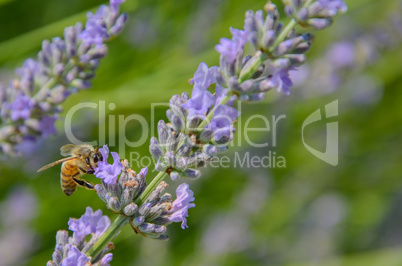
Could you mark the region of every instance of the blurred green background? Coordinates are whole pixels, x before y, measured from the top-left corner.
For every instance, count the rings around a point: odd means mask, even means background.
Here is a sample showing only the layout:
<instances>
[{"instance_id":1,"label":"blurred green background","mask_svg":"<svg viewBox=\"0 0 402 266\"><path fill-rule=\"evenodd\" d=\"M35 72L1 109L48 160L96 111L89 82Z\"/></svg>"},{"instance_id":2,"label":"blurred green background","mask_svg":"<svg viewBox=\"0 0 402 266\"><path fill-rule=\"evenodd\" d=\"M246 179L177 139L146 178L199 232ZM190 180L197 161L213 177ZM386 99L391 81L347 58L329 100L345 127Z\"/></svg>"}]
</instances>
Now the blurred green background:
<instances>
[{"instance_id":1,"label":"blurred green background","mask_svg":"<svg viewBox=\"0 0 402 266\"><path fill-rule=\"evenodd\" d=\"M272 90L264 102L256 104L243 104L236 143L225 156L234 159L236 155L265 156L271 151L285 158L286 167L206 168L202 179L189 182L195 193L197 207L189 210L188 229L182 230L177 223L168 227L169 242L160 242L143 238L127 227L116 237L113 265L341 265L402 265L402 219L401 146L402 112L399 108L402 99L401 50L402 34L400 1L346 0L349 7L348 13L337 17L333 26L316 34L315 42L308 56L308 66L289 97ZM104 127L112 127L110 116L138 114L146 118L151 126L151 103L166 103L173 94L191 90L188 80L202 61L210 66L218 64L219 57L214 47L221 37L229 37L229 27L242 28L245 11L261 9L266 1L217 0L193 1L127 1L122 8L131 15L122 35L110 42L108 55L101 63L91 89L71 96L63 105L64 114L77 103L105 101L117 105L114 110L107 109ZM64 133L63 120L57 123L59 135L38 143L36 153L0 163L0 265L43 265L52 257L57 229L66 229L69 217L80 217L88 206L101 210L112 219L115 218L92 191L80 189L71 197L65 197L60 188L58 166L39 174L35 171L43 165L60 158L59 147L69 142ZM85 12L94 10L104 1L1 0L0 5L0 79L6 84L26 57L34 57L39 50L42 40L61 35L64 27L85 20ZM329 120L339 122L339 165L332 166L316 158L304 147L301 136L302 121L316 110L335 100L339 102L339 116ZM268 117L286 115L278 124L276 146L254 148L245 140L244 125L253 113ZM99 111L89 109L73 117L75 136L84 142L99 139ZM336 70L327 56L334 42L352 42L356 57L353 64ZM325 120L312 124L305 137L307 143L321 151L325 150ZM106 140L113 139L118 144L123 133L131 141L140 139L143 128L137 121L128 122L124 132L106 132ZM249 132L249 138L255 143L272 142L272 132ZM130 151L149 157L148 141L140 147L126 150L120 157L129 159ZM155 110L154 123L165 118L166 107L159 107ZM254 119L248 127L264 127L262 120ZM179 183L170 181L169 191L173 193ZM335 73L339 85L332 88ZM99 182L92 176L87 176L88 181Z\"/></svg>"}]
</instances>

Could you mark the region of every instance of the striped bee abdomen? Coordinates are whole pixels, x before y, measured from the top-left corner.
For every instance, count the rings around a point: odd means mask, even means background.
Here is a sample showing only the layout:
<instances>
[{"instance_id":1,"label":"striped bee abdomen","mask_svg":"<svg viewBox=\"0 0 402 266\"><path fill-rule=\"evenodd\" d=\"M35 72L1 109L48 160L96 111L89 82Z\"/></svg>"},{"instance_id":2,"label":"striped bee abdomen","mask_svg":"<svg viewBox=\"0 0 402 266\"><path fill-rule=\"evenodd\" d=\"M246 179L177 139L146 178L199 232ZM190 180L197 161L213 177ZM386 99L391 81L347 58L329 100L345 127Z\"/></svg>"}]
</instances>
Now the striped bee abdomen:
<instances>
[{"instance_id":1,"label":"striped bee abdomen","mask_svg":"<svg viewBox=\"0 0 402 266\"><path fill-rule=\"evenodd\" d=\"M74 177L78 177L80 176L80 172L74 162L65 162L62 164L60 178L61 176L60 182L61 180L61 187L64 193L68 196L69 196L75 192L77 185L75 181L73 179Z\"/></svg>"}]
</instances>

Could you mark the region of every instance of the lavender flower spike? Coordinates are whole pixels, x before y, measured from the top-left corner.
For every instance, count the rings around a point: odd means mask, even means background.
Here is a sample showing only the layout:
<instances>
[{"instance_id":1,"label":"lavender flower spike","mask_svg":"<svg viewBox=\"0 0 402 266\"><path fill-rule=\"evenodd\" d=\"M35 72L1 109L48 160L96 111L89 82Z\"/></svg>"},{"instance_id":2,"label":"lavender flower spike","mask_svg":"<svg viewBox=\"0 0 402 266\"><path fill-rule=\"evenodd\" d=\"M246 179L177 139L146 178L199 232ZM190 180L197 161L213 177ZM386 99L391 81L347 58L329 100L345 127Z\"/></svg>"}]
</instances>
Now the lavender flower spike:
<instances>
[{"instance_id":1,"label":"lavender flower spike","mask_svg":"<svg viewBox=\"0 0 402 266\"><path fill-rule=\"evenodd\" d=\"M92 248L97 240L99 240L102 235L110 226L110 219L106 216L102 216L102 211L98 209L95 213L90 207L86 207L86 213L79 219L70 219L68 223L69 225L69 229L73 231L73 236L69 237L68 232L63 230L58 231L56 238L56 246L52 256L52 260L47 263L48 266L81 266L90 265L105 266L109 264L113 257L111 253L107 253L114 248L113 243L108 243L108 245L102 249L100 253L93 257L87 255L86 252ZM86 243L86 236L91 235L90 240Z\"/></svg>"},{"instance_id":2,"label":"lavender flower spike","mask_svg":"<svg viewBox=\"0 0 402 266\"><path fill-rule=\"evenodd\" d=\"M194 196L194 192L190 189L188 184L184 183L182 183L182 184L178 186L177 191L176 189L177 198L173 203L172 209L170 211L171 215L170 213L169 220L172 222L182 222L181 226L182 228L183 229L188 228L187 223L186 217L188 217L188 209L197 206L191 202L195 200Z\"/></svg>"},{"instance_id":3,"label":"lavender flower spike","mask_svg":"<svg viewBox=\"0 0 402 266\"><path fill-rule=\"evenodd\" d=\"M87 89L91 87L90 81L94 76L100 60L106 55L107 48L104 42L117 35L122 29L127 18L126 14L119 15L119 5L124 1L118 0L111 0L110 6L102 5L95 14L89 14L85 29L80 23L66 28L64 32L64 39L57 37L50 40L44 40L36 59L27 59L21 68L17 68L16 72L19 77L9 82L8 86L0 86L0 152L9 155L15 155L23 152L18 145L28 140L33 141L39 138L46 138L50 135L56 133L54 122L59 118L58 114L62 111L60 104L64 102L68 96L82 89Z\"/></svg>"},{"instance_id":4,"label":"lavender flower spike","mask_svg":"<svg viewBox=\"0 0 402 266\"><path fill-rule=\"evenodd\" d=\"M211 84L216 83L216 76L219 70L218 66L214 66L210 68L204 63L200 63L200 64L192 79L190 81L191 84L194 84L193 91L191 99L182 104L181 107L188 111L189 119L193 118L198 117L202 118L205 114L211 105L213 105L215 98L212 93L207 90Z\"/></svg>"},{"instance_id":5,"label":"lavender flower spike","mask_svg":"<svg viewBox=\"0 0 402 266\"><path fill-rule=\"evenodd\" d=\"M88 45L94 45L100 48L103 44L103 41L109 39L114 35L117 35L121 30L127 18L126 14L122 14L119 18L115 18L118 16L120 4L124 2L123 0L110 0L110 6L102 5L93 15L90 11L87 15L88 19L86 23L86 29L78 36Z\"/></svg>"}]
</instances>

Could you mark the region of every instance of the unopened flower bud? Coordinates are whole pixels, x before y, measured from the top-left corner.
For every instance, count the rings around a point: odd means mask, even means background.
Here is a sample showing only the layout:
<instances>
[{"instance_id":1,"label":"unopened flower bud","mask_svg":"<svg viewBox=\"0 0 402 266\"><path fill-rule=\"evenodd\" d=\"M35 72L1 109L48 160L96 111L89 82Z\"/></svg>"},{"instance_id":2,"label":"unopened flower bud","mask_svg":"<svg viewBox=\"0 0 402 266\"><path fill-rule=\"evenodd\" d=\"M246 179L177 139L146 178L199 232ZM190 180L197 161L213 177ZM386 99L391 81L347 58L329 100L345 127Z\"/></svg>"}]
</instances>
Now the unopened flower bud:
<instances>
[{"instance_id":1,"label":"unopened flower bud","mask_svg":"<svg viewBox=\"0 0 402 266\"><path fill-rule=\"evenodd\" d=\"M179 116L173 115L171 121L175 129L175 130L180 131L182 131L184 128L184 123L183 121Z\"/></svg>"},{"instance_id":2,"label":"unopened flower bud","mask_svg":"<svg viewBox=\"0 0 402 266\"><path fill-rule=\"evenodd\" d=\"M138 213L142 216L146 217L150 211L152 206L150 203L145 203L147 204L144 204L139 208Z\"/></svg>"},{"instance_id":3,"label":"unopened flower bud","mask_svg":"<svg viewBox=\"0 0 402 266\"><path fill-rule=\"evenodd\" d=\"M61 244L63 246L67 244L68 244L69 240L68 242L68 232L64 230L59 230L56 235L56 242L57 244Z\"/></svg>"},{"instance_id":4,"label":"unopened flower bud","mask_svg":"<svg viewBox=\"0 0 402 266\"><path fill-rule=\"evenodd\" d=\"M141 224L138 228L140 231L146 234L150 234L154 233L155 228L155 224L149 223L145 223Z\"/></svg>"},{"instance_id":5,"label":"unopened flower bud","mask_svg":"<svg viewBox=\"0 0 402 266\"><path fill-rule=\"evenodd\" d=\"M80 79L76 79L74 80L69 84L73 87L80 89L86 89L90 88L92 84L91 83L91 82L84 80Z\"/></svg>"},{"instance_id":6,"label":"unopened flower bud","mask_svg":"<svg viewBox=\"0 0 402 266\"><path fill-rule=\"evenodd\" d=\"M158 135L159 143L164 144L166 144L169 134L168 128L163 120L160 120L158 124Z\"/></svg>"},{"instance_id":7,"label":"unopened flower bud","mask_svg":"<svg viewBox=\"0 0 402 266\"><path fill-rule=\"evenodd\" d=\"M332 19L331 19L312 18L311 20L310 18L307 22L310 26L317 30L320 30L329 27L332 23Z\"/></svg>"},{"instance_id":8,"label":"unopened flower bud","mask_svg":"<svg viewBox=\"0 0 402 266\"><path fill-rule=\"evenodd\" d=\"M137 227L141 225L145 220L146 219L142 216L139 216L135 218L131 221L130 220L130 224L134 226L135 227Z\"/></svg>"},{"instance_id":9,"label":"unopened flower bud","mask_svg":"<svg viewBox=\"0 0 402 266\"><path fill-rule=\"evenodd\" d=\"M184 174L187 178L199 178L201 176L201 172L199 170L191 169L187 169L183 172Z\"/></svg>"},{"instance_id":10,"label":"unopened flower bud","mask_svg":"<svg viewBox=\"0 0 402 266\"><path fill-rule=\"evenodd\" d=\"M170 174L171 179L174 180L180 179L180 174L176 171L172 171Z\"/></svg>"},{"instance_id":11,"label":"unopened flower bud","mask_svg":"<svg viewBox=\"0 0 402 266\"><path fill-rule=\"evenodd\" d=\"M133 202L124 207L123 212L126 216L131 216L135 214L138 209L138 206L134 203Z\"/></svg>"},{"instance_id":12,"label":"unopened flower bud","mask_svg":"<svg viewBox=\"0 0 402 266\"><path fill-rule=\"evenodd\" d=\"M116 197L110 197L107 202L107 206L110 211L111 209L111 211L116 213L120 213L121 209L121 205L119 201Z\"/></svg>"}]
</instances>

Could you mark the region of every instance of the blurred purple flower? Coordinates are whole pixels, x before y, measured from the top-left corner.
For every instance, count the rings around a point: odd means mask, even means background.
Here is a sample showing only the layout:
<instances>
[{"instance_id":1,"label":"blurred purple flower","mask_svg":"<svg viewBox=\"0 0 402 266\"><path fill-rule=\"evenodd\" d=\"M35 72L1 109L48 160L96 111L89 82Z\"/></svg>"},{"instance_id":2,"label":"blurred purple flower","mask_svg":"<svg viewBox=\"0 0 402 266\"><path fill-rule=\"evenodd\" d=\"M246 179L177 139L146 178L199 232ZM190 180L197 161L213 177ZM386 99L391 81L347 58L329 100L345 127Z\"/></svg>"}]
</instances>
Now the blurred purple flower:
<instances>
[{"instance_id":1,"label":"blurred purple flower","mask_svg":"<svg viewBox=\"0 0 402 266\"><path fill-rule=\"evenodd\" d=\"M29 96L20 91L16 96L15 100L9 104L6 104L6 109L10 110L11 116L12 121L16 121L20 119L27 120L31 115L31 110L33 109L33 105L31 100Z\"/></svg>"},{"instance_id":2,"label":"blurred purple flower","mask_svg":"<svg viewBox=\"0 0 402 266\"><path fill-rule=\"evenodd\" d=\"M108 8L105 6L101 6L95 14L93 14L89 12L87 16L88 19L86 23L86 27L84 31L83 31L79 34L79 38L83 39L86 44L89 45L102 46L103 42L103 39L108 39L109 37L106 26L101 15L103 13L103 9Z\"/></svg>"},{"instance_id":3,"label":"blurred purple flower","mask_svg":"<svg viewBox=\"0 0 402 266\"><path fill-rule=\"evenodd\" d=\"M188 209L196 206L195 204L190 202L195 200L194 196L194 192L190 189L188 184L184 183L180 184L182 185L179 185L176 191L177 198L176 199L173 203L172 208L170 212L169 220L172 222L182 222L181 226L183 230L184 229L188 227L186 217L188 217Z\"/></svg>"},{"instance_id":4,"label":"blurred purple flower","mask_svg":"<svg viewBox=\"0 0 402 266\"><path fill-rule=\"evenodd\" d=\"M57 133L55 126L55 123L57 119L54 115L53 117L45 115L42 119L40 123L40 127L42 131L42 137L45 138L46 138L51 135L56 135Z\"/></svg>"},{"instance_id":5,"label":"blurred purple flower","mask_svg":"<svg viewBox=\"0 0 402 266\"><path fill-rule=\"evenodd\" d=\"M27 93L32 93L34 89L34 79L35 75L39 73L41 69L40 68L40 63L30 58L29 58L22 64L24 65L20 68L16 69L16 73L21 76L20 84L22 89Z\"/></svg>"},{"instance_id":6,"label":"blurred purple flower","mask_svg":"<svg viewBox=\"0 0 402 266\"><path fill-rule=\"evenodd\" d=\"M21 68L15 70L19 77L10 81L8 86L4 88L0 85L0 107L1 111L0 124L0 152L10 155L18 155L17 147L27 136L36 138L46 138L51 134L56 133L54 126L57 114L61 112L60 104L65 101L67 96L80 90L89 88L91 85L90 81L94 76L100 60L107 54L107 47L103 43L119 33L122 29L127 18L126 14L119 15L119 5L124 1L118 0L111 0L111 7L102 5L95 14L88 14L87 28L83 29L81 22L64 29L64 39L57 37L42 42L42 48L35 59L27 59Z\"/></svg>"},{"instance_id":7,"label":"blurred purple flower","mask_svg":"<svg viewBox=\"0 0 402 266\"><path fill-rule=\"evenodd\" d=\"M110 0L110 7L105 5L101 5L95 14L88 12L87 16L88 20L87 20L85 29L79 34L79 38L83 39L87 45L94 45L98 47L102 47L104 40L110 39L111 35L115 35L121 31L125 22L128 17L124 14L117 18L119 12L119 8L120 4L124 2L123 0Z\"/></svg>"},{"instance_id":8,"label":"blurred purple flower","mask_svg":"<svg viewBox=\"0 0 402 266\"><path fill-rule=\"evenodd\" d=\"M7 213L7 215L2 215L0 220L5 226L9 226L21 223L26 223L35 217L37 208L37 200L35 196L29 188L20 186L17 186L10 191L5 201L1 202L0 207L0 213Z\"/></svg>"},{"instance_id":9,"label":"blurred purple flower","mask_svg":"<svg viewBox=\"0 0 402 266\"><path fill-rule=\"evenodd\" d=\"M94 234L98 236L102 235L110 225L110 219L106 216L102 216L102 211L98 210L94 213L91 207L87 207L85 214L78 219L70 218L68 224L70 230L74 232L73 237L75 243L78 243L85 239L86 236L90 234Z\"/></svg>"},{"instance_id":10,"label":"blurred purple flower","mask_svg":"<svg viewBox=\"0 0 402 266\"><path fill-rule=\"evenodd\" d=\"M339 12L343 13L347 11L347 6L343 0L318 0L318 2L322 8L324 8L330 11L332 11L336 13Z\"/></svg>"},{"instance_id":11,"label":"blurred purple flower","mask_svg":"<svg viewBox=\"0 0 402 266\"><path fill-rule=\"evenodd\" d=\"M353 43L348 41L343 41L331 45L327 53L327 56L331 63L336 67L345 67L353 65L355 61L355 47Z\"/></svg>"},{"instance_id":12,"label":"blurred purple flower","mask_svg":"<svg viewBox=\"0 0 402 266\"><path fill-rule=\"evenodd\" d=\"M40 242L35 232L25 224L15 223L16 224L2 225L2 230L0 230L0 265L21 265L25 264L24 262L37 251L40 246Z\"/></svg>"},{"instance_id":13,"label":"blurred purple flower","mask_svg":"<svg viewBox=\"0 0 402 266\"><path fill-rule=\"evenodd\" d=\"M295 70L289 72L290 76L290 78L294 84L296 86L300 86L306 82L307 81L311 71L310 68L309 64L306 64L302 65L296 69L293 69Z\"/></svg>"},{"instance_id":14,"label":"blurred purple flower","mask_svg":"<svg viewBox=\"0 0 402 266\"><path fill-rule=\"evenodd\" d=\"M118 13L119 12L119 8L122 3L126 1L124 0L110 0L110 5L112 12Z\"/></svg>"},{"instance_id":15,"label":"blurred purple flower","mask_svg":"<svg viewBox=\"0 0 402 266\"><path fill-rule=\"evenodd\" d=\"M68 254L66 258L62 261L61 266L83 266L87 265L88 262L90 262L90 258L89 258L83 253L78 250L76 246L69 245L70 247L68 250Z\"/></svg>"},{"instance_id":16,"label":"blurred purple flower","mask_svg":"<svg viewBox=\"0 0 402 266\"><path fill-rule=\"evenodd\" d=\"M120 174L123 167L118 154L115 152L111 152L114 161L113 164L109 164L107 161L109 154L109 150L106 144L102 148L98 150L101 152L103 158L102 160L98 162L97 168L95 170L94 175L98 178L102 179L106 184L114 184L117 182L117 178L119 174Z\"/></svg>"}]
</instances>

